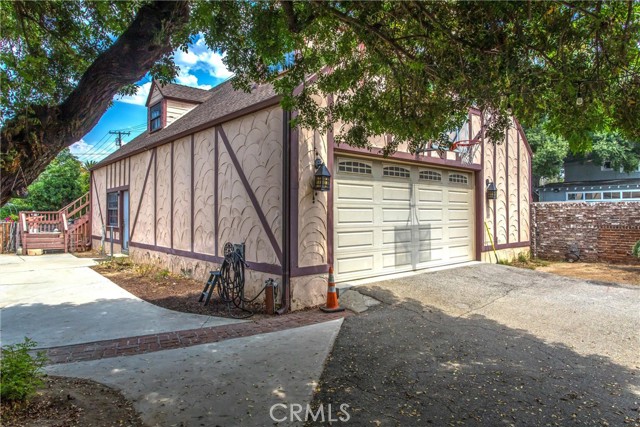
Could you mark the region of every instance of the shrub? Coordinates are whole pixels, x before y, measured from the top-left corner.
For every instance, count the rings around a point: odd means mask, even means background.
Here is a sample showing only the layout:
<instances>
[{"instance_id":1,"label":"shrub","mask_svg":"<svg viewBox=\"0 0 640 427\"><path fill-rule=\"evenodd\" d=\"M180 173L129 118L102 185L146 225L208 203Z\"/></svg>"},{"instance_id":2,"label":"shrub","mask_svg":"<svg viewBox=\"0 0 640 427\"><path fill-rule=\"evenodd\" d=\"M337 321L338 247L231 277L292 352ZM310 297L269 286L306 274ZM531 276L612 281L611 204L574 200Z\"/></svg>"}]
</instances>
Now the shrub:
<instances>
[{"instance_id":1,"label":"shrub","mask_svg":"<svg viewBox=\"0 0 640 427\"><path fill-rule=\"evenodd\" d=\"M47 360L44 352L37 352L35 357L29 354L29 351L36 347L37 343L30 339L25 337L25 342L8 346L3 349L0 361L0 396L4 402L20 402L29 399L43 383L42 378L43 374L41 369Z\"/></svg>"},{"instance_id":2,"label":"shrub","mask_svg":"<svg viewBox=\"0 0 640 427\"><path fill-rule=\"evenodd\" d=\"M162 269L156 273L156 277L158 280L170 278L170 271L167 269Z\"/></svg>"},{"instance_id":3,"label":"shrub","mask_svg":"<svg viewBox=\"0 0 640 427\"><path fill-rule=\"evenodd\" d=\"M521 263L528 263L530 260L530 253L527 251L523 251L518 254L518 261Z\"/></svg>"},{"instance_id":4,"label":"shrub","mask_svg":"<svg viewBox=\"0 0 640 427\"><path fill-rule=\"evenodd\" d=\"M640 241L637 241L632 250L632 254L636 257L640 258Z\"/></svg>"}]
</instances>

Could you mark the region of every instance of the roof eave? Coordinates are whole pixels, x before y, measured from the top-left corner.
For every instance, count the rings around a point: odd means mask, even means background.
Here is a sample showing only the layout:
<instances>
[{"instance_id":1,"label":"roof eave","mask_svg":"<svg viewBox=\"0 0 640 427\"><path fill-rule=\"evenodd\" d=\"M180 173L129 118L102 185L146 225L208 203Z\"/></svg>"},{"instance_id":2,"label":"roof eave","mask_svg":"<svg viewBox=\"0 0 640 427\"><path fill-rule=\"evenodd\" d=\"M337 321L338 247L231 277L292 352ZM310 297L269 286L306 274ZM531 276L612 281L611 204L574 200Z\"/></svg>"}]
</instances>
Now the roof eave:
<instances>
[{"instance_id":1,"label":"roof eave","mask_svg":"<svg viewBox=\"0 0 640 427\"><path fill-rule=\"evenodd\" d=\"M281 100L281 95L275 95L257 103L236 111L232 112L220 117L174 135L165 137L145 147L141 147L123 155L105 162L100 162L89 170L98 169L107 166L124 158L133 156L156 147L203 130L210 128L242 116L279 104Z\"/></svg>"}]
</instances>

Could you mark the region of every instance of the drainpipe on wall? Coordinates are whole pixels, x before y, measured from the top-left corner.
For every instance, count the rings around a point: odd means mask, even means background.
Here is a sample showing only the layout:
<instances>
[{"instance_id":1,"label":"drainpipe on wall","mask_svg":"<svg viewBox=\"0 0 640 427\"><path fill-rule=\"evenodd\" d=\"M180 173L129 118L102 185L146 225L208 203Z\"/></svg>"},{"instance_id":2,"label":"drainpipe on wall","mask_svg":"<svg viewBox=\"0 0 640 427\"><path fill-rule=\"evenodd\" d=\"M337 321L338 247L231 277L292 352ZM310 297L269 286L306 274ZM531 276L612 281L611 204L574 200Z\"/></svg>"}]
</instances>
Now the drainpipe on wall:
<instances>
[{"instance_id":1,"label":"drainpipe on wall","mask_svg":"<svg viewBox=\"0 0 640 427\"><path fill-rule=\"evenodd\" d=\"M283 172L282 179L282 214L281 212L282 223L282 293L281 307L276 314L284 314L288 312L290 308L290 277L291 271L290 248L290 237L291 185L290 177L291 169L291 134L290 123L291 113L287 111L283 111L283 157L282 168Z\"/></svg>"}]
</instances>

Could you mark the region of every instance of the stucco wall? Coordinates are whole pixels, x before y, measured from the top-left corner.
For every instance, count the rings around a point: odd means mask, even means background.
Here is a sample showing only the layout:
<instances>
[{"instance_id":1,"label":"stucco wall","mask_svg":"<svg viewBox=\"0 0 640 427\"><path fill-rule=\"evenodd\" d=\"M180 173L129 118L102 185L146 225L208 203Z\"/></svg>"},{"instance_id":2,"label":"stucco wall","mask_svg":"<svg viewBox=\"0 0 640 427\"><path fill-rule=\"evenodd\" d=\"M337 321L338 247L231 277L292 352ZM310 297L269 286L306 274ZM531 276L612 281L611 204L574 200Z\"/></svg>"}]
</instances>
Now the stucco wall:
<instances>
[{"instance_id":1,"label":"stucco wall","mask_svg":"<svg viewBox=\"0 0 640 427\"><path fill-rule=\"evenodd\" d=\"M195 252L214 255L215 253L215 203L216 180L214 168L215 156L215 129L209 129L194 135L194 192L193 196L194 200L194 238L193 247Z\"/></svg>"},{"instance_id":2,"label":"stucco wall","mask_svg":"<svg viewBox=\"0 0 640 427\"><path fill-rule=\"evenodd\" d=\"M174 273L189 271L201 281L207 279L209 270L217 267L222 258L216 258L216 240L218 244L217 256L222 257L222 247L225 242L244 243L246 260L260 271L278 271L280 262L250 196L251 192L266 220L267 228L273 236L278 250L282 251L281 230L282 161L283 111L278 107L271 107L225 123L218 128L213 127L131 156L126 160L130 165L130 228L133 232L130 245L130 254L135 261L160 263ZM116 163L94 171L97 189L94 204L100 199L104 216L106 212L106 181L116 185L122 182L115 177L105 179L109 171L121 170ZM279 278L279 274L263 273L248 269L246 285L248 293L261 288L266 278ZM222 133L227 138L231 151L227 150ZM95 234L99 236L99 225L94 225ZM248 191L245 186L241 174L247 179ZM240 172L236 167L233 157L239 162ZM99 247L99 239L94 239L94 247ZM94 217L99 216L100 210L95 208ZM216 198L219 202L216 214ZM219 173L216 177L216 163ZM218 234L216 238L216 217Z\"/></svg>"},{"instance_id":3,"label":"stucco wall","mask_svg":"<svg viewBox=\"0 0 640 427\"><path fill-rule=\"evenodd\" d=\"M530 238L530 221L529 217L531 197L530 182L530 164L531 158L523 132L516 122L512 122L511 126L505 133L504 138L496 143L488 140L484 140L483 153L484 159L482 171L483 178L482 189L483 220L489 228L490 237L484 224L484 253L491 244L491 238L497 247L508 245L528 245ZM486 179L493 181L498 191L498 198L494 200L486 200Z\"/></svg>"},{"instance_id":4,"label":"stucco wall","mask_svg":"<svg viewBox=\"0 0 640 427\"><path fill-rule=\"evenodd\" d=\"M266 220L279 248L282 248L281 216L282 172L282 111L278 106L225 123L222 127ZM221 245L225 242L241 243L245 241L248 260L264 263L279 264L278 258L256 210L225 145L219 143L219 196L220 204L219 241Z\"/></svg>"},{"instance_id":5,"label":"stucco wall","mask_svg":"<svg viewBox=\"0 0 640 427\"><path fill-rule=\"evenodd\" d=\"M316 151L324 162L328 164L327 137L326 133L301 128L299 132L298 209L298 266L303 267L326 264L328 263L327 241L328 237L327 219L328 211L328 192L318 192L314 199L314 192L312 186L314 180Z\"/></svg>"}]
</instances>

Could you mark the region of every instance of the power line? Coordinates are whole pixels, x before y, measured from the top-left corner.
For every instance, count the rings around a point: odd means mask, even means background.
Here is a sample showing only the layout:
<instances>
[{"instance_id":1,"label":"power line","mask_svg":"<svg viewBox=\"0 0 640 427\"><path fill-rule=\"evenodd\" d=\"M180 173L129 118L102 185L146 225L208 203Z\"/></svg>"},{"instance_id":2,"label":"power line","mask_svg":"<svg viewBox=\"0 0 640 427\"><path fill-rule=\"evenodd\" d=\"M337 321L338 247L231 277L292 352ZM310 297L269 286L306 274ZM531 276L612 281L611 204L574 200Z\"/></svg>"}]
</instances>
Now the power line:
<instances>
[{"instance_id":1,"label":"power line","mask_svg":"<svg viewBox=\"0 0 640 427\"><path fill-rule=\"evenodd\" d=\"M109 131L109 134L116 135L117 135L116 139L116 143L117 147L121 147L122 145L122 136L124 135L129 136L130 134L130 132L129 131L125 132L121 131Z\"/></svg>"}]
</instances>

